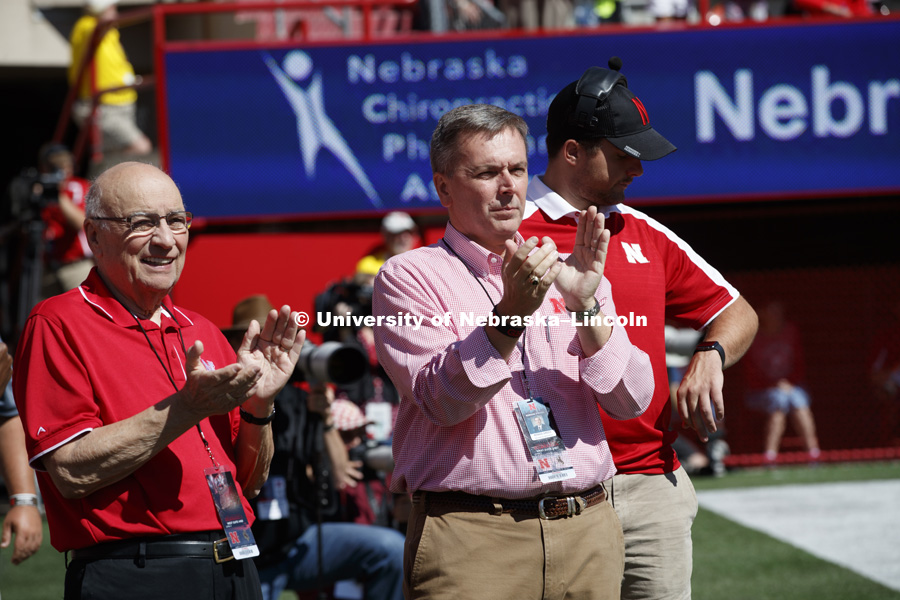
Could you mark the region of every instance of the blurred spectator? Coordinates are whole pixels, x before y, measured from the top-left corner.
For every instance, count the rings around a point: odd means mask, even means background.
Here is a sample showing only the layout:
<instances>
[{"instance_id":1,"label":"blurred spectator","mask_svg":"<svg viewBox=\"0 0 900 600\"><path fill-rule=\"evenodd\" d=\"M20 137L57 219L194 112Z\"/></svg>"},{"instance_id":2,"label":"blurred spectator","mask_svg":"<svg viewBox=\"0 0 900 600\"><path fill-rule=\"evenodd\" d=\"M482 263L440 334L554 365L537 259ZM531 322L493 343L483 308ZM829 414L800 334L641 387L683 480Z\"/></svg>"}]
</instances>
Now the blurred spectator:
<instances>
[{"instance_id":1,"label":"blurred spectator","mask_svg":"<svg viewBox=\"0 0 900 600\"><path fill-rule=\"evenodd\" d=\"M102 135L102 147L104 152L120 152L131 155L146 155L152 151L152 143L136 124L137 92L131 86L137 82L132 65L128 60L120 41L119 30L113 26L109 28L98 42L93 61L93 73L90 64L86 67L79 88L78 99L73 106L73 118L80 127L84 127L92 112L92 91L111 90L100 95L96 115ZM75 86L79 68L89 48L93 33L97 27L118 17L117 0L87 0L84 9L84 14L76 23L70 36L72 59L68 71L69 85Z\"/></svg>"},{"instance_id":2,"label":"blurred spectator","mask_svg":"<svg viewBox=\"0 0 900 600\"><path fill-rule=\"evenodd\" d=\"M356 316L366 316L371 314L372 287L377 268L375 262L368 257L358 263L356 272L352 277L348 277L330 285L327 289L315 297L315 310L319 313L329 313L339 316L351 315ZM322 334L323 341L335 341L352 344L357 342L357 332L360 328L353 325L348 325L342 320L330 320L328 326L320 326L317 319L315 330Z\"/></svg>"},{"instance_id":3,"label":"blurred spectator","mask_svg":"<svg viewBox=\"0 0 900 600\"><path fill-rule=\"evenodd\" d=\"M621 12L618 0L498 0L498 7L505 15L507 28L530 30L541 28L552 29L570 29L576 27L590 27L609 22L619 22Z\"/></svg>"},{"instance_id":4,"label":"blurred spectator","mask_svg":"<svg viewBox=\"0 0 900 600\"><path fill-rule=\"evenodd\" d=\"M341 580L360 578L365 581L366 597L390 600L402 599L402 562L404 539L398 532L387 528L351 523L333 522L337 517L337 488L354 485L362 475L349 464L347 452L332 415L333 392L323 385L308 392L289 384L276 396L274 419L272 423L275 449L266 483L252 503L257 518L252 527L261 554L256 558L264 600L277 600L284 590L305 591L329 587ZM272 305L265 296L253 296L239 302L235 307L232 326L223 331L233 347L237 348L252 319L263 323Z\"/></svg>"},{"instance_id":5,"label":"blurred spectator","mask_svg":"<svg viewBox=\"0 0 900 600\"><path fill-rule=\"evenodd\" d=\"M412 218L406 212L394 211L384 217L381 224L382 245L357 263L354 275L331 285L314 299L316 313L330 313L337 316L355 315L366 316L371 314L371 304L374 279L384 262L390 258L414 248L419 242L418 230ZM314 330L321 333L324 341L335 341L359 347L370 360L370 372L359 381L353 384L339 386L338 390L359 406L374 403L388 402L395 407L399 401L399 396L393 384L378 362L375 351L372 327L343 324L324 327L316 325ZM382 424L389 430L391 424Z\"/></svg>"},{"instance_id":6,"label":"blurred spectator","mask_svg":"<svg viewBox=\"0 0 900 600\"><path fill-rule=\"evenodd\" d=\"M725 21L738 22L746 20L752 20L758 22L766 21L769 17L769 5L768 0L724 0L712 6L707 16L708 22L713 25L718 25Z\"/></svg>"},{"instance_id":7,"label":"blurred spectator","mask_svg":"<svg viewBox=\"0 0 900 600\"><path fill-rule=\"evenodd\" d=\"M848 18L871 16L876 14L868 0L793 0L793 7L794 9L804 14L830 16L836 16Z\"/></svg>"},{"instance_id":8,"label":"blurred spectator","mask_svg":"<svg viewBox=\"0 0 900 600\"><path fill-rule=\"evenodd\" d=\"M607 23L621 23L623 19L622 14L622 3L618 0L575 0L574 11L574 19L576 27L592 27Z\"/></svg>"},{"instance_id":9,"label":"blurred spectator","mask_svg":"<svg viewBox=\"0 0 900 600\"><path fill-rule=\"evenodd\" d=\"M419 21L419 28L431 31L433 33L443 33L449 31L459 31L500 28L506 26L506 18L503 12L493 5L493 0L424 0L420 2Z\"/></svg>"},{"instance_id":10,"label":"blurred spectator","mask_svg":"<svg viewBox=\"0 0 900 600\"><path fill-rule=\"evenodd\" d=\"M9 211L2 216L10 222L0 235L0 269L5 276L0 276L0 296L17 298L17 302L2 306L5 318L8 314L16 329L22 327L32 307L41 300L76 287L85 280L93 265L92 254L82 229L84 218L84 199L89 185L86 180L73 176L73 162L71 152L62 144L46 143L40 148L36 167L29 167L11 181L9 187Z\"/></svg>"},{"instance_id":11,"label":"blurred spectator","mask_svg":"<svg viewBox=\"0 0 900 600\"><path fill-rule=\"evenodd\" d=\"M690 11L694 8L696 4L694 0L650 0L649 8L656 21L668 21L683 20L687 19Z\"/></svg>"},{"instance_id":12,"label":"blurred spectator","mask_svg":"<svg viewBox=\"0 0 900 600\"><path fill-rule=\"evenodd\" d=\"M540 21L539 0L497 0L497 8L505 15L507 27L514 29L534 30L540 28L541 24Z\"/></svg>"},{"instance_id":13,"label":"blurred spectator","mask_svg":"<svg viewBox=\"0 0 900 600\"><path fill-rule=\"evenodd\" d=\"M872 345L869 358L869 373L875 396L884 417L879 419L883 432L881 438L891 443L900 438L900 300L894 300L891 305L891 313L881 328Z\"/></svg>"},{"instance_id":14,"label":"blurred spectator","mask_svg":"<svg viewBox=\"0 0 900 600\"><path fill-rule=\"evenodd\" d=\"M323 341L335 341L359 348L368 360L369 368L363 377L356 382L337 385L338 397L346 398L366 410L370 417L376 421L379 435L375 436L376 442L389 439L399 402L399 394L377 359L372 328L364 325L352 324L329 325L325 327L319 326L317 318L314 330L322 333ZM315 309L317 313L331 313L334 317L371 315L371 307L373 284L381 260L373 256L368 256L358 263L355 275L333 284L315 299Z\"/></svg>"},{"instance_id":15,"label":"blurred spectator","mask_svg":"<svg viewBox=\"0 0 900 600\"><path fill-rule=\"evenodd\" d=\"M796 326L786 320L784 306L779 302L775 301L767 304L759 314L760 326L756 337L745 358L748 394L748 402L750 406L766 412L768 416L765 428L764 448L766 462L775 464L788 417L796 431L802 438L810 459L814 461L818 459L820 452L813 415L810 409L810 398L804 387L805 365L799 332Z\"/></svg>"},{"instance_id":16,"label":"blurred spectator","mask_svg":"<svg viewBox=\"0 0 900 600\"><path fill-rule=\"evenodd\" d=\"M363 272L372 276L372 280L385 261L391 257L400 254L413 248L418 244L418 230L414 221L407 213L400 211L393 211L384 217L381 224L381 232L384 243L372 253L363 258L357 265L357 273Z\"/></svg>"},{"instance_id":17,"label":"blurred spectator","mask_svg":"<svg viewBox=\"0 0 900 600\"><path fill-rule=\"evenodd\" d=\"M41 516L39 511L33 471L28 463L24 432L14 401L10 382L12 373L12 358L5 343L0 340L0 390L4 390L0 399L0 470L10 501L11 507L3 520L1 548L8 548L14 537L12 564L18 564L33 555L41 547L43 530Z\"/></svg>"},{"instance_id":18,"label":"blurred spectator","mask_svg":"<svg viewBox=\"0 0 900 600\"><path fill-rule=\"evenodd\" d=\"M44 189L46 201L40 214L45 224L44 237L46 244L45 263L49 269L44 278L44 296L49 297L75 288L86 279L94 263L83 229L85 196L89 187L88 181L74 175L74 165L72 153L64 145L49 143L41 147L39 154L39 173L55 181L55 189Z\"/></svg>"},{"instance_id":19,"label":"blurred spectator","mask_svg":"<svg viewBox=\"0 0 900 600\"><path fill-rule=\"evenodd\" d=\"M371 423L356 404L346 399L335 399L332 406L332 413L335 427L339 432L348 452L352 467L361 473L356 486L344 486L340 491L341 503L341 520L370 525L393 526L393 497L387 488L386 479L393 467L393 461L390 446L369 442L365 427Z\"/></svg>"},{"instance_id":20,"label":"blurred spectator","mask_svg":"<svg viewBox=\"0 0 900 600\"><path fill-rule=\"evenodd\" d=\"M572 0L543 0L543 5L541 13L541 24L544 29L570 29L575 27L575 2Z\"/></svg>"}]
</instances>

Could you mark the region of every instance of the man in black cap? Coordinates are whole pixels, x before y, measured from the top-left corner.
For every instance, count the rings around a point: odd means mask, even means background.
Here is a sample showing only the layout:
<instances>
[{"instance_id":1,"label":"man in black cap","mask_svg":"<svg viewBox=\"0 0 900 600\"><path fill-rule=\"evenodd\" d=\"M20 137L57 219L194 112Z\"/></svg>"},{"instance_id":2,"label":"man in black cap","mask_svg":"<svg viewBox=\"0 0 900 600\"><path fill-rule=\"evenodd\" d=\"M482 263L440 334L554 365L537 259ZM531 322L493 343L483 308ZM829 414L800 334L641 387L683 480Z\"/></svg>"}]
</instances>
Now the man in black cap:
<instances>
[{"instance_id":1,"label":"man in black cap","mask_svg":"<svg viewBox=\"0 0 900 600\"><path fill-rule=\"evenodd\" d=\"M660 159L676 148L651 127L647 110L619 72L621 60L610 59L610 69L590 67L579 80L564 87L549 106L547 128L548 167L545 174L533 177L529 185L525 218L519 230L523 236L551 236L561 254L573 251L578 213L592 205L599 209L611 234L605 272L612 285L612 296L621 316L633 313L635 325L624 323L631 341L651 356L656 390L649 409L639 418L619 422L600 412L617 470L610 487L611 500L624 528L626 559L621 598L665 600L689 599L692 562L690 529L697 510L697 500L692 485L671 446L678 432L669 430L671 409L666 378L664 327L667 319L706 332L694 353L677 394L679 412L685 425L696 429L701 440L706 441L724 416L722 392L723 369L735 363L749 347L758 326L754 310L722 276L670 230L643 213L622 204L627 186L643 172L642 161Z\"/></svg>"}]
</instances>

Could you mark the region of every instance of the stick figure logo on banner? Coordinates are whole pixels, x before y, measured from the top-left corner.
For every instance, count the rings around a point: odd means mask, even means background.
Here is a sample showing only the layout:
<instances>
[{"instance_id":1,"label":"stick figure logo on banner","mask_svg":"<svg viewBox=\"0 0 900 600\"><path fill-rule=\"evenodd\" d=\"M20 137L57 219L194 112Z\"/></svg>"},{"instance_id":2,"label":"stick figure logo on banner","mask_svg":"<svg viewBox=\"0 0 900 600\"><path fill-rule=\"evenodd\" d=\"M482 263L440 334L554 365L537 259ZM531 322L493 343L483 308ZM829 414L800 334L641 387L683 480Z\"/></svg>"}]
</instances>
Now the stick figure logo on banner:
<instances>
[{"instance_id":1,"label":"stick figure logo on banner","mask_svg":"<svg viewBox=\"0 0 900 600\"><path fill-rule=\"evenodd\" d=\"M375 208L383 207L377 192L339 131L324 110L322 77L320 73L312 73L313 67L312 61L308 54L300 50L294 50L285 55L281 65L268 53L264 53L264 60L294 112L297 120L297 130L300 149L307 177L314 178L316 170L316 160L320 150L325 147L339 160L355 179ZM304 90L299 83L311 79L309 84Z\"/></svg>"}]
</instances>

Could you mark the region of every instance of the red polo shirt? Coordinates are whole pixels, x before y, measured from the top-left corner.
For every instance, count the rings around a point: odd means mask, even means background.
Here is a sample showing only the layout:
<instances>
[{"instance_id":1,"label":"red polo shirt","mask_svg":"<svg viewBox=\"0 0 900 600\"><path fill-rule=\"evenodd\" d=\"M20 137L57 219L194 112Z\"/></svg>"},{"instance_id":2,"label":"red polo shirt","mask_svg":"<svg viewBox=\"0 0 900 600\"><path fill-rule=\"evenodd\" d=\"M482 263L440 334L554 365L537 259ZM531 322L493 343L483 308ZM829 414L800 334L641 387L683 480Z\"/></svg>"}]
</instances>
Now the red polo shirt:
<instances>
[{"instance_id":1,"label":"red polo shirt","mask_svg":"<svg viewBox=\"0 0 900 600\"><path fill-rule=\"evenodd\" d=\"M649 408L638 418L622 421L613 419L601 411L601 418L618 473L662 474L678 469L678 459L671 445L679 432L670 428L671 408L665 357L664 325L667 320L699 330L705 327L739 296L738 292L712 267L685 242L670 230L648 216L621 203L607 209L605 226L611 234L604 272L612 287L612 296L619 316L634 317L634 324L625 325L630 342L650 356L655 382L654 395ZM575 241L577 211L536 176L529 182L525 217L518 231L524 236L550 236L564 255L572 252ZM646 318L646 324L638 325L640 317Z\"/></svg>"},{"instance_id":2,"label":"red polo shirt","mask_svg":"<svg viewBox=\"0 0 900 600\"><path fill-rule=\"evenodd\" d=\"M126 538L222 529L203 471L213 465L196 428L191 428L134 473L79 500L65 500L42 467L41 456L96 428L129 418L176 392L165 371L169 372L179 390L186 382L184 349L201 339L204 349L202 359L207 369L221 368L235 361L235 354L218 328L198 314L175 307L167 296L160 325L141 319L154 353L132 314L113 297L94 269L82 286L39 303L28 318L15 360L14 391L26 435L28 458L36 470L46 508L52 544L59 552ZM202 420L200 424L216 460L235 474L235 443L241 420L236 409L231 413ZM248 501L240 494L247 516L253 518Z\"/></svg>"}]
</instances>

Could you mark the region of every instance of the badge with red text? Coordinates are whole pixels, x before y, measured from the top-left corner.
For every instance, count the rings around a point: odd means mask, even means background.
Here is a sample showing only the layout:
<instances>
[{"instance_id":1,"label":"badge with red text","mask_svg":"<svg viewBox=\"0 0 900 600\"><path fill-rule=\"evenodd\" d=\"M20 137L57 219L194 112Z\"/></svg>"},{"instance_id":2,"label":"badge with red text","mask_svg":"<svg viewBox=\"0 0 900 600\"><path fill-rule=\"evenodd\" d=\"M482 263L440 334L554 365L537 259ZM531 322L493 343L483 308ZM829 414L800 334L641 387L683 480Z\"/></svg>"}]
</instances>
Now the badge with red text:
<instances>
[{"instance_id":1,"label":"badge with red text","mask_svg":"<svg viewBox=\"0 0 900 600\"><path fill-rule=\"evenodd\" d=\"M234 558L239 560L254 557L260 554L253 535L231 473L222 466L206 468L204 471L220 521L223 527Z\"/></svg>"},{"instance_id":2,"label":"badge with red text","mask_svg":"<svg viewBox=\"0 0 900 600\"><path fill-rule=\"evenodd\" d=\"M514 410L539 477L542 483L547 483L575 478L576 474L568 458L565 446L551 425L550 414L550 408L542 402L541 398L537 397L517 402Z\"/></svg>"}]
</instances>

